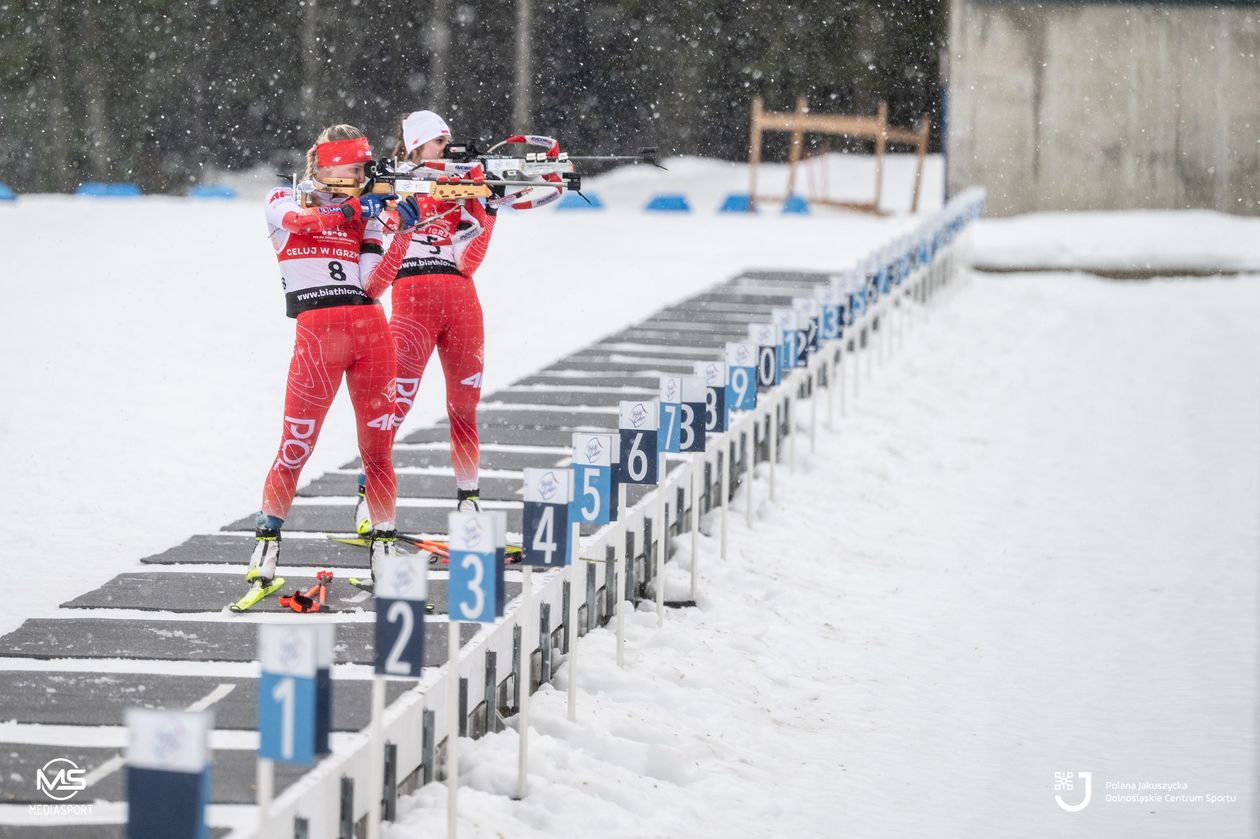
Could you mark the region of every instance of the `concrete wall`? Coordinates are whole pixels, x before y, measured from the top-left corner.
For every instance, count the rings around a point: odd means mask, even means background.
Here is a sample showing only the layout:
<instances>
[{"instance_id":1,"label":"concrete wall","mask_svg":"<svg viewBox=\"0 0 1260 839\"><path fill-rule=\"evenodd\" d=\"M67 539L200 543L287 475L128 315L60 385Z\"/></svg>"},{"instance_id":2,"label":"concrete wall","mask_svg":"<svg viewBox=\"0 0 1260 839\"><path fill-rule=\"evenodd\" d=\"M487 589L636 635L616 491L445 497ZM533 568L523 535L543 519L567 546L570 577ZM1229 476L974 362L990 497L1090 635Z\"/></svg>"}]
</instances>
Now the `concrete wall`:
<instances>
[{"instance_id":1,"label":"concrete wall","mask_svg":"<svg viewBox=\"0 0 1260 839\"><path fill-rule=\"evenodd\" d=\"M950 195L973 183L987 187L989 212L1000 215L1045 210L1210 208L1237 214L1260 215L1260 5L1214 8L1190 5L1038 4L950 0L948 174Z\"/></svg>"}]
</instances>

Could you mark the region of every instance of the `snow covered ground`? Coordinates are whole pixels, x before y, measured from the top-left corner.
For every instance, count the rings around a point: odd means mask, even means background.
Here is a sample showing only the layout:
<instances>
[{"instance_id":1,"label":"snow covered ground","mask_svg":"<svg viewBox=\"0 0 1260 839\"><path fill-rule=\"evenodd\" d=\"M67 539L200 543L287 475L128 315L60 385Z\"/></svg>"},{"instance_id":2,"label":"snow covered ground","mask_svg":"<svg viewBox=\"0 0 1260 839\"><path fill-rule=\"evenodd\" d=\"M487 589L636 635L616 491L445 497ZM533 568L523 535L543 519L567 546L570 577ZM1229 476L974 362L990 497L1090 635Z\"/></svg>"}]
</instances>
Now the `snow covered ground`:
<instances>
[{"instance_id":1,"label":"snow covered ground","mask_svg":"<svg viewBox=\"0 0 1260 839\"><path fill-rule=\"evenodd\" d=\"M712 539L702 542L700 608L673 612L661 631L649 610L633 616L625 671L616 668L613 635L601 629L582 641L577 724L566 720L567 669L533 703L529 796L514 802L516 732L463 742L462 837L626 836L1239 837L1255 835L1257 547L1260 542L1260 396L1254 369L1260 354L1260 278L1121 284L1066 273L1001 277L979 276L862 389L836 434L821 433L818 454L769 501L759 481L753 531L733 516L729 562L721 564ZM446 818L444 787L420 789L389 837L440 834ZM1077 814L1056 805L1055 772L1092 772L1092 801ZM1108 801L1107 795L1153 795L1113 785L1175 784L1184 801ZM685 595L688 544L684 539L670 597ZM1057 794L1070 806L1084 800L1082 780Z\"/></svg>"},{"instance_id":2,"label":"snow covered ground","mask_svg":"<svg viewBox=\"0 0 1260 839\"><path fill-rule=\"evenodd\" d=\"M631 622L627 671L612 665L610 636L600 630L584 641L577 726L564 721L563 680L534 703L531 796L510 802L515 763L512 732L465 745L464 835L1098 836L1241 836L1254 834L1257 547L1260 543L1260 391L1256 384L1260 277L1119 285L1069 274L978 277L863 388L836 436L821 436L819 455L769 503L760 484L754 532L732 519L733 553L722 567L705 540L701 608L673 614L663 631L645 614ZM0 454L10 473L0 492L0 556L9 572L0 633L136 565L137 559L252 510L275 444L291 335L258 205L151 198L128 202L26 196L0 211L14 242L0 317ZM659 176L642 169L591 184L610 208L606 213L523 213L504 218L479 280L489 331L486 388L497 388L629 321L749 267L839 269L911 223L840 213L810 217L646 216L636 209ZM685 161L671 167L669 190L713 198L747 188L743 167ZM1105 782L1187 783L1186 795L1235 795L1237 802L1107 803ZM338 401L307 472L311 478L355 456L348 404ZM1200 228L1196 253L1250 252L1252 229L1230 219ZM421 789L393 837L442 830L444 792ZM1093 803L1071 815L1055 805L1054 772L1093 772ZM436 418L442 397L434 376L421 392L416 424ZM1133 215L1126 228L1153 248L1161 242Z\"/></svg>"}]
</instances>

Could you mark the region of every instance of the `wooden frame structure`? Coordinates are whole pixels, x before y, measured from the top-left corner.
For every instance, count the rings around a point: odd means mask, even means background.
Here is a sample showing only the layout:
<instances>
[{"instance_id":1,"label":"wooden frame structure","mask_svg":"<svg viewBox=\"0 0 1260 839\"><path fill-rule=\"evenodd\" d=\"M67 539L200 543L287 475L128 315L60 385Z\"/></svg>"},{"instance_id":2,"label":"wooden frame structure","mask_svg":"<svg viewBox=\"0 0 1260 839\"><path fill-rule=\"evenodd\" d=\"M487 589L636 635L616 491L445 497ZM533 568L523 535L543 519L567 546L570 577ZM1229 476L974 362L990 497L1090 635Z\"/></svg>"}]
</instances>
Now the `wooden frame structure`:
<instances>
[{"instance_id":1,"label":"wooden frame structure","mask_svg":"<svg viewBox=\"0 0 1260 839\"><path fill-rule=\"evenodd\" d=\"M750 178L749 203L751 209L759 201L786 200L780 196L761 196L756 193L757 171L761 156L762 134L767 131L791 133L787 192L790 197L795 191L797 168L801 160L805 133L873 140L876 164L874 197L872 202L844 202L824 198L816 199L816 203L880 214L884 160L887 144L910 145L916 147L917 159L911 207L911 212L917 212L931 121L924 114L913 129L899 129L888 126L886 102L880 101L876 117L810 113L805 97L799 97L795 112L765 112L762 98L758 96L753 100L750 137Z\"/></svg>"}]
</instances>

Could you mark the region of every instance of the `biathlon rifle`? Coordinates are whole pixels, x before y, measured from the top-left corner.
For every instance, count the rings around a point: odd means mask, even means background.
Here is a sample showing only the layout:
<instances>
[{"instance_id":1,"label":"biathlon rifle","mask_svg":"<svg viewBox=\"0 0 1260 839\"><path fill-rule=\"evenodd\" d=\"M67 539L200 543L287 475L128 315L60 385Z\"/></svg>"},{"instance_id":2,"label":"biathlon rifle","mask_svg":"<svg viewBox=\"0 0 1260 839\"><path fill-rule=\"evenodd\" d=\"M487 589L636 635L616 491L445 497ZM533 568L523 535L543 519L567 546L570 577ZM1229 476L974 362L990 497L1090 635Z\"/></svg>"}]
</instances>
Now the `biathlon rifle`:
<instances>
[{"instance_id":1,"label":"biathlon rifle","mask_svg":"<svg viewBox=\"0 0 1260 839\"><path fill-rule=\"evenodd\" d=\"M506 205L519 210L541 207L558 200L566 189L581 195L581 176L574 168L574 161L644 163L660 167L655 148L644 148L636 155L594 155L572 156L562 151L554 138L536 135L514 135L495 144L483 152L472 143L448 146L448 157L423 162L409 169L396 161L384 159L369 164L370 190L380 194L396 193L403 199L410 195L427 195L439 201L458 201L481 197L493 209ZM515 155L496 153L499 149L512 145L525 145L546 150Z\"/></svg>"}]
</instances>

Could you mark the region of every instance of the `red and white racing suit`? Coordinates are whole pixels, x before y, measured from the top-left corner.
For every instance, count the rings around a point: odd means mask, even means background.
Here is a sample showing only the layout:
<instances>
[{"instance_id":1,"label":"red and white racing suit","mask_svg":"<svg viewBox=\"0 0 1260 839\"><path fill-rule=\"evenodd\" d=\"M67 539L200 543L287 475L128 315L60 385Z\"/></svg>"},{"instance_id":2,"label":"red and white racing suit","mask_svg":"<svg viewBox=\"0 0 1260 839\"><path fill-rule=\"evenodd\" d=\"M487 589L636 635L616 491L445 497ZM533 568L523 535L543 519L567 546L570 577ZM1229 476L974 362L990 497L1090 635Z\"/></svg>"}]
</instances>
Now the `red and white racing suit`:
<instances>
[{"instance_id":1,"label":"red and white racing suit","mask_svg":"<svg viewBox=\"0 0 1260 839\"><path fill-rule=\"evenodd\" d=\"M344 206L332 203L303 209L289 187L274 190L267 199L266 219L281 271L288 316L297 319L294 351L289 370L280 448L264 485L261 513L284 520L291 506L301 470L314 447L327 412L345 374L357 424L359 448L366 477L366 500L373 521L386 525L394 521L397 489L391 454L393 435L396 361L386 318L377 299L389 286L409 243L410 233L395 238L388 252L383 252L383 229L379 221L361 219L356 201Z\"/></svg>"},{"instance_id":2,"label":"red and white racing suit","mask_svg":"<svg viewBox=\"0 0 1260 839\"><path fill-rule=\"evenodd\" d=\"M446 404L450 427L451 459L458 489L478 488L479 452L476 411L480 397L484 363L484 334L482 310L472 277L486 255L496 219L476 200L467 200L463 205L439 204L437 209L451 212L416 230L399 269L391 300L392 312L390 323L398 365L394 426L400 425L411 408L427 362L436 347L446 382Z\"/></svg>"}]
</instances>

